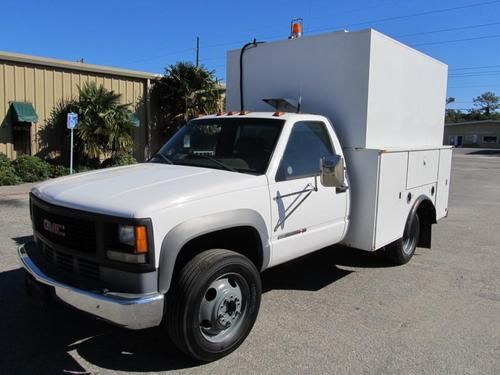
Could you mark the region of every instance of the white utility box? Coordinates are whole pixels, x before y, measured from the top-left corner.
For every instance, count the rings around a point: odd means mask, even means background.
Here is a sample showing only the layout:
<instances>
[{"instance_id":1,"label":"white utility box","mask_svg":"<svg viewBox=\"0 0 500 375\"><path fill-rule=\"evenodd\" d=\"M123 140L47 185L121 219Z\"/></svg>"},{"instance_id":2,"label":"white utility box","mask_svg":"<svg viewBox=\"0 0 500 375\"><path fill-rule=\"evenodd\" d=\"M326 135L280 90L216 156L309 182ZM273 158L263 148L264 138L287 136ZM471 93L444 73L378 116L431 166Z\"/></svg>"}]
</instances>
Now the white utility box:
<instances>
[{"instance_id":1,"label":"white utility box","mask_svg":"<svg viewBox=\"0 0 500 375\"><path fill-rule=\"evenodd\" d=\"M370 251L376 250L400 238L404 230L406 220L417 197L426 196L435 208L437 221L447 213L452 148L442 145L447 82L447 65L372 29L353 32L338 32L261 44L245 49L240 72L240 50L229 51L227 69L227 110L241 110L240 94L243 94L243 109L253 111L268 111L272 108L262 100L282 98L297 101L301 98L301 112L324 115L330 119L342 145L349 179L350 199L349 227L343 242L349 246ZM240 92L240 77L243 82L243 93Z\"/></svg>"},{"instance_id":2,"label":"white utility box","mask_svg":"<svg viewBox=\"0 0 500 375\"><path fill-rule=\"evenodd\" d=\"M332 121L343 147L388 148L440 146L442 142L447 80L447 66L436 60L374 30L370 29L354 32L338 32L260 44L245 51L243 57L243 92L245 109L253 111L268 111L272 108L262 100L266 98L288 98L296 100L302 98L301 112L325 115ZM240 50L228 51L227 78L227 110L239 110Z\"/></svg>"},{"instance_id":3,"label":"white utility box","mask_svg":"<svg viewBox=\"0 0 500 375\"><path fill-rule=\"evenodd\" d=\"M447 215L452 149L448 145L439 147L416 149L379 149L349 148L344 150L350 173L351 207L349 228L343 242L348 246L370 251L377 250L401 237L409 213L415 202L419 197L424 196L431 201L436 209L436 221Z\"/></svg>"}]
</instances>

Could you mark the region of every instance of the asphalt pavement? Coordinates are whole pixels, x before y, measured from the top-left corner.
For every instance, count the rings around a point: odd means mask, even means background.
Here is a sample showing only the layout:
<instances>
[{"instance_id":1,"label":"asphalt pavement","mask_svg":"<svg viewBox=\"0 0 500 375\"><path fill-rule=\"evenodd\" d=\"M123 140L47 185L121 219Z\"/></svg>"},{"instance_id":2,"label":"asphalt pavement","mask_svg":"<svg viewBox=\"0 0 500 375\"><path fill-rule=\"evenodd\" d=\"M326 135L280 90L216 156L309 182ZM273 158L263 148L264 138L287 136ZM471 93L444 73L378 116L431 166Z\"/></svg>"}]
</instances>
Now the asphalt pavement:
<instances>
[{"instance_id":1,"label":"asphalt pavement","mask_svg":"<svg viewBox=\"0 0 500 375\"><path fill-rule=\"evenodd\" d=\"M201 365L190 360L174 348L161 330L127 331L95 320L63 306L40 307L25 294L22 271L15 246L30 239L31 231L26 193L0 193L0 374L71 374L148 373L169 372L187 374L242 374L246 373L293 374L500 374L500 151L459 149L454 151L449 216L433 228L433 249L418 249L409 265L390 267L381 254L369 254L342 247L332 247L265 272L263 276L264 293L260 313L253 331L241 347L231 355L216 362Z\"/></svg>"}]
</instances>

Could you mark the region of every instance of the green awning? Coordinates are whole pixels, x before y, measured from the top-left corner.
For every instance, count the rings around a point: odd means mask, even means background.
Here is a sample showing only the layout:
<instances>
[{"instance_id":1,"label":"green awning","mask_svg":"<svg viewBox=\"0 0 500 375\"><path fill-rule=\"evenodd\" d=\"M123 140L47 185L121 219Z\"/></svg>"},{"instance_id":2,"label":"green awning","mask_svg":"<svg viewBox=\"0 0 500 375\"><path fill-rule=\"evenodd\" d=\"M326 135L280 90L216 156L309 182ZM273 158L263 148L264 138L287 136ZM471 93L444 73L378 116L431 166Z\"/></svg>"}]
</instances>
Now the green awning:
<instances>
[{"instance_id":1,"label":"green awning","mask_svg":"<svg viewBox=\"0 0 500 375\"><path fill-rule=\"evenodd\" d=\"M136 127L140 127L140 120L138 116L136 114L132 113L129 116L129 120L135 128Z\"/></svg>"},{"instance_id":2,"label":"green awning","mask_svg":"<svg viewBox=\"0 0 500 375\"><path fill-rule=\"evenodd\" d=\"M11 102L11 106L10 108L12 112L13 120L19 122L38 122L38 116L31 102Z\"/></svg>"}]
</instances>

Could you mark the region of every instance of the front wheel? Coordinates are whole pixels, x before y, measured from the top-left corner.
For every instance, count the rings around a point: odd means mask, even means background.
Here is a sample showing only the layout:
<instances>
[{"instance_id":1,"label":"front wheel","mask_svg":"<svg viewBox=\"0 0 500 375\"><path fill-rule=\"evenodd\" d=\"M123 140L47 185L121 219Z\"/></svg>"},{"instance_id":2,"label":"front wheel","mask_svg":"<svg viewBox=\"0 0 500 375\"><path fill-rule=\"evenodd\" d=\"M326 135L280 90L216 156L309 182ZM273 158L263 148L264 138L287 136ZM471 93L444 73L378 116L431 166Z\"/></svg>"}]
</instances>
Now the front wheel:
<instances>
[{"instance_id":1,"label":"front wheel","mask_svg":"<svg viewBox=\"0 0 500 375\"><path fill-rule=\"evenodd\" d=\"M259 272L250 260L240 254L227 250L217 249L203 252L196 256L185 265L179 274L172 291L167 297L166 323L169 334L175 345L189 356L202 361L212 361L222 357L234 351L244 340L252 329L257 316L260 305L261 293L261 284Z\"/></svg>"},{"instance_id":2,"label":"front wheel","mask_svg":"<svg viewBox=\"0 0 500 375\"><path fill-rule=\"evenodd\" d=\"M408 263L414 254L417 246L420 234L420 223L418 214L415 213L408 218L404 230L403 237L388 246L387 253L389 260L396 265L402 265Z\"/></svg>"}]
</instances>

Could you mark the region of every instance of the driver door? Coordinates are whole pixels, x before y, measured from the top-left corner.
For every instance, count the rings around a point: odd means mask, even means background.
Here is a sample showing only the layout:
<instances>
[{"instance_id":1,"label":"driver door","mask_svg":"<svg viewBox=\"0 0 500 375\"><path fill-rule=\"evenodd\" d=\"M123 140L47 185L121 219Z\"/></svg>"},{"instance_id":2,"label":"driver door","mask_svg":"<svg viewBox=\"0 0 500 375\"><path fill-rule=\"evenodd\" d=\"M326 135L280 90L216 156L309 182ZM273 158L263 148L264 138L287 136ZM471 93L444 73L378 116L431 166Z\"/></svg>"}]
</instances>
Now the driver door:
<instances>
[{"instance_id":1,"label":"driver door","mask_svg":"<svg viewBox=\"0 0 500 375\"><path fill-rule=\"evenodd\" d=\"M347 192L331 187L325 187L321 185L319 176L320 168L320 158L335 155L332 141L325 123L317 121L297 121L293 126L274 181L269 186L271 204L272 234L271 240L272 244L271 266L281 263L340 241L346 228Z\"/></svg>"}]
</instances>

